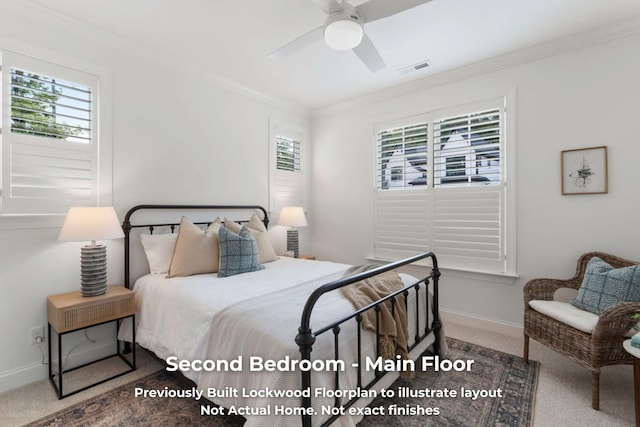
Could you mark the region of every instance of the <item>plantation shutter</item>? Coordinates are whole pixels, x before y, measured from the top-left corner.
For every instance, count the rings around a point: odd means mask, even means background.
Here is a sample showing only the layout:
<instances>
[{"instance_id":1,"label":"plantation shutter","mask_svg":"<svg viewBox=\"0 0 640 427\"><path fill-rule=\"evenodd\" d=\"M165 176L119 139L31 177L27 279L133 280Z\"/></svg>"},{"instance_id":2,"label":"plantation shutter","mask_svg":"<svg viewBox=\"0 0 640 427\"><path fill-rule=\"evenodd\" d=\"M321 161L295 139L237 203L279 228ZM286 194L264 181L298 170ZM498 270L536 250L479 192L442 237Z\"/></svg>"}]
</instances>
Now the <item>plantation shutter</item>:
<instances>
[{"instance_id":1,"label":"plantation shutter","mask_svg":"<svg viewBox=\"0 0 640 427\"><path fill-rule=\"evenodd\" d=\"M435 252L442 267L480 271L502 274L507 272L506 217L506 188L504 172L505 122L505 99L501 98L438 111L426 115L423 121L407 119L393 125L383 124L377 126L376 185L374 200L374 257L389 260L395 260L429 250Z\"/></svg>"},{"instance_id":2,"label":"plantation shutter","mask_svg":"<svg viewBox=\"0 0 640 427\"><path fill-rule=\"evenodd\" d=\"M453 265L463 268L500 272L505 272L504 205L505 191L502 174L503 130L502 108L498 105L491 108L434 120L434 181L433 202L434 210L432 238L433 251L438 255L444 265Z\"/></svg>"},{"instance_id":3,"label":"plantation shutter","mask_svg":"<svg viewBox=\"0 0 640 427\"><path fill-rule=\"evenodd\" d=\"M460 268L498 272L504 272L504 246L502 217L503 195L503 188L499 186L488 186L484 187L440 189L433 192L433 202L434 210L432 238L432 249L438 256L443 266L454 265Z\"/></svg>"},{"instance_id":4,"label":"plantation shutter","mask_svg":"<svg viewBox=\"0 0 640 427\"><path fill-rule=\"evenodd\" d=\"M375 207L375 256L382 259L397 260L429 250L429 240L431 217L429 210L428 193L426 189L377 191Z\"/></svg>"},{"instance_id":5,"label":"plantation shutter","mask_svg":"<svg viewBox=\"0 0 640 427\"><path fill-rule=\"evenodd\" d=\"M385 259L398 259L423 252L428 249L428 240L430 217L426 186L428 164L427 159L428 127L426 122L422 119L414 122L400 123L379 128L376 133L377 139L377 166L375 200L375 256Z\"/></svg>"},{"instance_id":6,"label":"plantation shutter","mask_svg":"<svg viewBox=\"0 0 640 427\"><path fill-rule=\"evenodd\" d=\"M427 185L427 124L422 122L414 124L381 130L377 132L378 151L377 156L377 189L400 189L414 188Z\"/></svg>"},{"instance_id":7,"label":"plantation shutter","mask_svg":"<svg viewBox=\"0 0 640 427\"><path fill-rule=\"evenodd\" d=\"M97 205L98 158L95 108L93 107L97 90L97 77L63 67L8 52L2 53L2 214L65 214L70 206L93 206Z\"/></svg>"},{"instance_id":8,"label":"plantation shutter","mask_svg":"<svg viewBox=\"0 0 640 427\"><path fill-rule=\"evenodd\" d=\"M272 169L271 190L271 216L277 217L282 208L288 206L300 206L305 207L305 179L302 158L302 138L301 134L282 128L274 127L272 138L273 150L272 158L274 158Z\"/></svg>"}]
</instances>

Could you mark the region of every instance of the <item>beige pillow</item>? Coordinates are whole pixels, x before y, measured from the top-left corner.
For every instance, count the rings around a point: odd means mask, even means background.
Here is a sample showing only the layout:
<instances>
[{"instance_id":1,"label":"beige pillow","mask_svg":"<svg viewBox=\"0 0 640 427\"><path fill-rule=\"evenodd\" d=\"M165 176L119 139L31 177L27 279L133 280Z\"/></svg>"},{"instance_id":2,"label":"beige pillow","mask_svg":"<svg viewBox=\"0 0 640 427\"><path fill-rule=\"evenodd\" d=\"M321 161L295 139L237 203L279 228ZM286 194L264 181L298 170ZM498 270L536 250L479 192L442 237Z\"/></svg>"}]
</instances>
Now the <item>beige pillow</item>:
<instances>
[{"instance_id":1,"label":"beige pillow","mask_svg":"<svg viewBox=\"0 0 640 427\"><path fill-rule=\"evenodd\" d=\"M196 274L213 273L217 272L219 268L219 248L218 231L221 225L219 217L204 230L192 223L188 218L182 217L174 251L169 270L168 277L187 276Z\"/></svg>"},{"instance_id":2,"label":"beige pillow","mask_svg":"<svg viewBox=\"0 0 640 427\"><path fill-rule=\"evenodd\" d=\"M247 226L249 228L257 243L259 252L259 262L262 264L276 260L278 257L272 245L270 237L264 224L258 217L256 214L252 214ZM224 226L237 235L243 227L239 224L226 218L224 220Z\"/></svg>"}]
</instances>

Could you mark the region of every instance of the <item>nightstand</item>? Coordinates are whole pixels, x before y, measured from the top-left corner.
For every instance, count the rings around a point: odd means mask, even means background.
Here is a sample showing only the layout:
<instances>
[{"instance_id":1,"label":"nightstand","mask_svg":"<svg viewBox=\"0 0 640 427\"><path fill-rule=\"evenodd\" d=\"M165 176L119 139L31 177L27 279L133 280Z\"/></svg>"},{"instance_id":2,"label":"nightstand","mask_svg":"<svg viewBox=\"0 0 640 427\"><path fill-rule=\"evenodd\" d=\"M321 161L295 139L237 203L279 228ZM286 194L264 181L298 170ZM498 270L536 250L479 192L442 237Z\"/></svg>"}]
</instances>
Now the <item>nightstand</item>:
<instances>
[{"instance_id":1,"label":"nightstand","mask_svg":"<svg viewBox=\"0 0 640 427\"><path fill-rule=\"evenodd\" d=\"M130 372L136 370L135 345L135 308L134 293L122 286L110 285L104 295L89 297L83 297L80 291L51 296L47 297L48 334L49 377L60 399L66 397ZM116 339L116 353L65 371L63 367L63 336L68 333L111 322L115 322L116 328L116 337L121 319L132 318L132 352L129 361L124 355L124 345L121 353L121 343ZM107 359L118 356L127 365L129 369L75 390L67 394L63 394L63 374ZM56 382L52 367L52 329L57 333L58 383Z\"/></svg>"},{"instance_id":2,"label":"nightstand","mask_svg":"<svg viewBox=\"0 0 640 427\"><path fill-rule=\"evenodd\" d=\"M297 258L310 260L314 260L317 258L313 255L308 255L300 254Z\"/></svg>"}]
</instances>

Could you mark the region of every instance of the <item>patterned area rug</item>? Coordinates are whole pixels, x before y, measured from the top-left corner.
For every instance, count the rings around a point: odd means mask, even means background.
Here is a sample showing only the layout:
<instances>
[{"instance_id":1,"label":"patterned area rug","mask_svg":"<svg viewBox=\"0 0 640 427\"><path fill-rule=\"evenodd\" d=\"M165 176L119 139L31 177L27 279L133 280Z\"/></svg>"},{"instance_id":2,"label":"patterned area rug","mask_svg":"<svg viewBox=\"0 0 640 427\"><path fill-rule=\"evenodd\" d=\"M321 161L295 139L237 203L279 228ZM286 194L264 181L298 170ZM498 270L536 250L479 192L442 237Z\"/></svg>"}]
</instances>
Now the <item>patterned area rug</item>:
<instances>
[{"instance_id":1,"label":"patterned area rug","mask_svg":"<svg viewBox=\"0 0 640 427\"><path fill-rule=\"evenodd\" d=\"M497 426L526 427L532 423L534 400L539 368L539 362L524 363L520 357L453 339L447 338L449 349L448 360L475 360L470 372L435 372L431 370L422 373L419 368L415 378L409 381L398 380L388 389L395 391L396 397L376 398L369 408L383 408L386 414L366 416L360 426L461 426ZM231 427L242 426L244 419L238 416L200 416L201 402L190 398L146 398L133 396L135 388L162 390L172 390L191 389L183 382L162 370L32 423L27 427L62 426L102 426L106 427L125 426L210 426ZM398 397L400 390L424 393L449 394L441 397L427 396ZM457 396L450 395L454 390Z\"/></svg>"}]
</instances>

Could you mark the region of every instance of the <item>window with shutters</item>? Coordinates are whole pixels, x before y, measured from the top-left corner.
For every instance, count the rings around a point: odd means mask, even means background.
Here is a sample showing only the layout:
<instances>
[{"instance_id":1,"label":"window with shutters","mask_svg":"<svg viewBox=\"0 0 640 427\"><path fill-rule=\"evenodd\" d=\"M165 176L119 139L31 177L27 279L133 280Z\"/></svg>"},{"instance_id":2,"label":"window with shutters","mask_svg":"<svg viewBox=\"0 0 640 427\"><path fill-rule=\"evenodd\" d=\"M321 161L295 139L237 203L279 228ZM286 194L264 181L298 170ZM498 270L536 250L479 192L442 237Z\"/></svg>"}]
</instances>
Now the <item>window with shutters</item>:
<instances>
[{"instance_id":1,"label":"window with shutters","mask_svg":"<svg viewBox=\"0 0 640 427\"><path fill-rule=\"evenodd\" d=\"M271 125L271 151L272 165L270 169L270 209L272 218L276 218L283 207L288 206L301 206L306 208L305 201L305 187L306 179L303 158L303 132L284 125Z\"/></svg>"},{"instance_id":2,"label":"window with shutters","mask_svg":"<svg viewBox=\"0 0 640 427\"><path fill-rule=\"evenodd\" d=\"M281 171L296 172L300 172L300 141L281 135L275 135L276 151L276 168Z\"/></svg>"},{"instance_id":3,"label":"window with shutters","mask_svg":"<svg viewBox=\"0 0 640 427\"><path fill-rule=\"evenodd\" d=\"M509 222L513 222L514 198L506 190L506 174L508 163L505 153L509 142L506 131L506 97L495 100L427 113L423 116L376 125L377 165L375 200L375 257L383 259L398 259L428 250L435 252L443 267L502 274L515 274L515 246L507 230L516 230Z\"/></svg>"},{"instance_id":4,"label":"window with shutters","mask_svg":"<svg viewBox=\"0 0 640 427\"><path fill-rule=\"evenodd\" d=\"M0 214L5 215L24 215L65 214L70 206L96 206L99 202L99 145L97 127L97 99L98 78L93 75L14 53L3 51L1 57L2 93L1 136L2 151L1 196Z\"/></svg>"},{"instance_id":5,"label":"window with shutters","mask_svg":"<svg viewBox=\"0 0 640 427\"><path fill-rule=\"evenodd\" d=\"M378 189L396 189L423 186L427 185L427 124L422 122L414 124L381 130L377 135L378 143Z\"/></svg>"}]
</instances>

